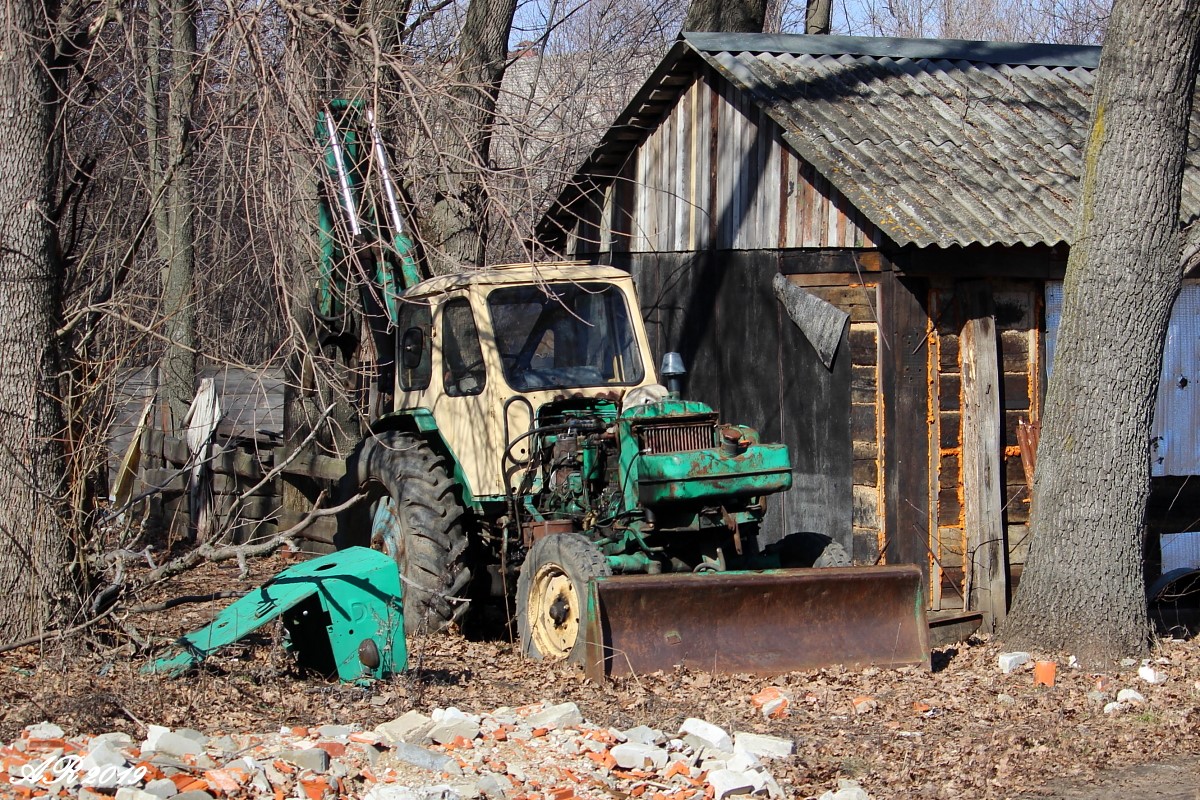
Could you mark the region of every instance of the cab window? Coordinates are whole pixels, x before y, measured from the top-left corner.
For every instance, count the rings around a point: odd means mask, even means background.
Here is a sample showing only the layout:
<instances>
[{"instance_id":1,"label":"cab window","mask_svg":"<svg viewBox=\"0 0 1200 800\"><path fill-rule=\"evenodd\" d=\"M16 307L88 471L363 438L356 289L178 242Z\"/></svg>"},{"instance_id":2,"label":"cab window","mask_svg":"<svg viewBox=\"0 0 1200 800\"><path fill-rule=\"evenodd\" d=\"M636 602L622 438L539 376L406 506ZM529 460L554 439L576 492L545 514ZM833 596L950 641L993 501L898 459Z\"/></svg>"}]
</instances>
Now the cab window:
<instances>
[{"instance_id":1,"label":"cab window","mask_svg":"<svg viewBox=\"0 0 1200 800\"><path fill-rule=\"evenodd\" d=\"M407 392L424 390L429 386L432 373L430 334L432 330L431 310L428 304L423 302L402 301L397 319L398 335L397 359L399 371L399 386L401 391Z\"/></svg>"},{"instance_id":2,"label":"cab window","mask_svg":"<svg viewBox=\"0 0 1200 800\"><path fill-rule=\"evenodd\" d=\"M480 343L473 315L468 300L460 298L449 301L442 309L442 358L444 389L448 396L459 396L478 395L483 391L486 381L486 372Z\"/></svg>"}]
</instances>

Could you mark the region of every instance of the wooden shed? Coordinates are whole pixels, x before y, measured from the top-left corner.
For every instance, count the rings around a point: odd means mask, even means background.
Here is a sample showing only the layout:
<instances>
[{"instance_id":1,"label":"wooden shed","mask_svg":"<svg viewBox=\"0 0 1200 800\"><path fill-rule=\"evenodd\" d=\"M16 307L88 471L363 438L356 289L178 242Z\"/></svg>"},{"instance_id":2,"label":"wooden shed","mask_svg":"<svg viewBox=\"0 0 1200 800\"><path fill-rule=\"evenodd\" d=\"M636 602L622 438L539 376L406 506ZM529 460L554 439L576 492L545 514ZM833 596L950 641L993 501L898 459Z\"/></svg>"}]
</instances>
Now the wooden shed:
<instances>
[{"instance_id":1,"label":"wooden shed","mask_svg":"<svg viewBox=\"0 0 1200 800\"><path fill-rule=\"evenodd\" d=\"M1023 422L1036 426L1048 370L1069 243L1098 48L961 41L705 33L682 36L541 221L538 239L552 251L630 269L636 279L656 352L680 351L690 369L685 391L792 448L796 487L769 514L766 539L806 530L826 534L845 545L857 563L914 562L929 570L932 608L961 608L971 570L987 560L1020 566L1028 546L1029 487L1017 432ZM1177 310L1167 367L1160 404L1156 442L1173 450L1156 468L1155 528L1162 532L1200 528L1199 493L1200 455L1195 430L1200 408L1194 385L1200 354L1200 287L1189 281ZM849 315L830 366L788 316L772 288L777 277ZM1200 210L1200 179L1193 150L1184 190L1184 225Z\"/></svg>"}]
</instances>

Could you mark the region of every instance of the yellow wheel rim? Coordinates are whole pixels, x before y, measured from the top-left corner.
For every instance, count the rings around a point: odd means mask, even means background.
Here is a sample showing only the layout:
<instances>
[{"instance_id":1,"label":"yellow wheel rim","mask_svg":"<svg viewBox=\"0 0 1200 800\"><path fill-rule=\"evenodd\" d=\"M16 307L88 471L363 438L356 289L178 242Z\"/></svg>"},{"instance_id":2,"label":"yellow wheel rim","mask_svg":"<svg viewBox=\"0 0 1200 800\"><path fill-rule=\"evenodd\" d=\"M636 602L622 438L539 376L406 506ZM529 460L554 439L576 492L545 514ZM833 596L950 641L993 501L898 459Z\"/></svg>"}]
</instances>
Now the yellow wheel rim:
<instances>
[{"instance_id":1,"label":"yellow wheel rim","mask_svg":"<svg viewBox=\"0 0 1200 800\"><path fill-rule=\"evenodd\" d=\"M578 638L580 625L580 599L571 581L559 565L547 564L538 569L533 578L530 589L528 613L531 637L534 645L544 658L561 661L569 656Z\"/></svg>"}]
</instances>

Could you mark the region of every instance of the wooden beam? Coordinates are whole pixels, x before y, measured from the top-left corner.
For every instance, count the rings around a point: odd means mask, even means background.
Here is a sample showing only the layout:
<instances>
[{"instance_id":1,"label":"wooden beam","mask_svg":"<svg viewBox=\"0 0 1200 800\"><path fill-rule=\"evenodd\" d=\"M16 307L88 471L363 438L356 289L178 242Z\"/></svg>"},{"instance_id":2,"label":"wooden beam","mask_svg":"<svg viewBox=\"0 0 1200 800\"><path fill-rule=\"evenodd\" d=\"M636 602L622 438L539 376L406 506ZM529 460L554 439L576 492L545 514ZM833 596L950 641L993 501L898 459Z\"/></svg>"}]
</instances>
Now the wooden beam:
<instances>
[{"instance_id":1,"label":"wooden beam","mask_svg":"<svg viewBox=\"0 0 1200 800\"><path fill-rule=\"evenodd\" d=\"M928 391L927 286L922 280L902 279L891 271L880 274L880 387L884 400L884 424L882 433L885 518L885 559L890 564L910 563L920 565L926 577L927 590L930 561L930 497Z\"/></svg>"},{"instance_id":2,"label":"wooden beam","mask_svg":"<svg viewBox=\"0 0 1200 800\"><path fill-rule=\"evenodd\" d=\"M950 277L958 279L1048 279L1061 280L1065 274L1068 248L1064 246L996 246L986 247L974 245L967 247L906 249L895 257L895 268L903 274Z\"/></svg>"},{"instance_id":3,"label":"wooden beam","mask_svg":"<svg viewBox=\"0 0 1200 800\"><path fill-rule=\"evenodd\" d=\"M829 249L825 250L779 250L778 257L779 271L785 275L797 275L827 273L843 273L855 276L881 272L890 268L890 263L885 255L877 250Z\"/></svg>"},{"instance_id":4,"label":"wooden beam","mask_svg":"<svg viewBox=\"0 0 1200 800\"><path fill-rule=\"evenodd\" d=\"M315 454L310 449L306 449L284 466L281 471L286 474L303 475L315 478L329 480L340 480L345 473L345 460ZM290 454L290 449L281 447L274 450L274 464L283 464Z\"/></svg>"},{"instance_id":5,"label":"wooden beam","mask_svg":"<svg viewBox=\"0 0 1200 800\"><path fill-rule=\"evenodd\" d=\"M1002 440L998 346L990 285L982 280L959 284L958 294L962 298L965 322L960 336L962 385L962 480L968 556L970 560L967 600L969 609L983 612L983 630L995 631L1007 614L1008 595L1006 561L1007 549L1001 497L1001 483L1004 479L1001 461Z\"/></svg>"}]
</instances>

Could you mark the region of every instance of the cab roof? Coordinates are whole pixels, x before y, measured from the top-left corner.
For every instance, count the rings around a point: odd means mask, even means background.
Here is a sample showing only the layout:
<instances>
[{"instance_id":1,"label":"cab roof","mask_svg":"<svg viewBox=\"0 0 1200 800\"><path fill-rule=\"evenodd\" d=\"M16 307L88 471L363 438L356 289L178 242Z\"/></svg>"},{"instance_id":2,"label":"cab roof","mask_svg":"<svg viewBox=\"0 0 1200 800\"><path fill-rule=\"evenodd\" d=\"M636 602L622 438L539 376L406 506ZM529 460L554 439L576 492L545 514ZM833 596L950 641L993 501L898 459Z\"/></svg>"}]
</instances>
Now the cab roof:
<instances>
[{"instance_id":1,"label":"cab roof","mask_svg":"<svg viewBox=\"0 0 1200 800\"><path fill-rule=\"evenodd\" d=\"M583 261L565 261L561 262L526 263L498 265L482 269L474 269L448 275L436 276L420 282L406 291L404 297L412 299L433 296L472 286L531 284L568 281L579 282L594 280L630 280L629 272L609 266L593 265Z\"/></svg>"}]
</instances>

